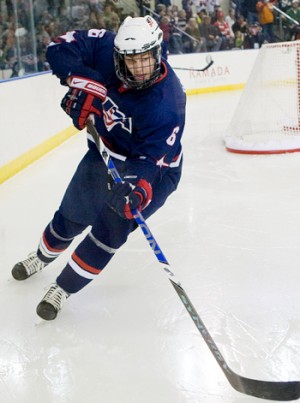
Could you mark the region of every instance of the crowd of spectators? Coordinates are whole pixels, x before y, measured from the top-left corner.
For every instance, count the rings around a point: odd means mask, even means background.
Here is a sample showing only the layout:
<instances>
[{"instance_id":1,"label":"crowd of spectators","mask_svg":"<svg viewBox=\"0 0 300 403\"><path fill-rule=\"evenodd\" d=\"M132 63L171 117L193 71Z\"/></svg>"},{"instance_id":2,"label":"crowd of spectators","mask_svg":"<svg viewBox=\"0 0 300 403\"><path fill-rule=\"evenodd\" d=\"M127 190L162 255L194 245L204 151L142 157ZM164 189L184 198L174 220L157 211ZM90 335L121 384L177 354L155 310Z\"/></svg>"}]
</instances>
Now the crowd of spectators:
<instances>
[{"instance_id":1,"label":"crowd of spectators","mask_svg":"<svg viewBox=\"0 0 300 403\"><path fill-rule=\"evenodd\" d=\"M156 18L162 29L171 54L198 52L207 52L223 50L260 48L263 43L269 43L294 40L300 38L300 13L299 0L243 0L231 0L228 13L224 12L222 3L218 0L182 0L182 10L171 4L170 0L160 1L156 6ZM274 10L277 8L288 15L287 16ZM279 35L280 26L284 36Z\"/></svg>"},{"instance_id":2,"label":"crowd of spectators","mask_svg":"<svg viewBox=\"0 0 300 403\"><path fill-rule=\"evenodd\" d=\"M123 17L122 13L123 9L119 7L117 0L107 0L103 1L95 0L36 0L32 3L34 8L30 10L30 4L28 0L15 0L16 6L15 8L12 0L0 0L0 80L1 78L1 70L11 70L10 78L39 71L44 71L49 69L45 56L46 48L52 40L66 32L77 29L104 28L113 31L117 30Z\"/></svg>"},{"instance_id":3,"label":"crowd of spectators","mask_svg":"<svg viewBox=\"0 0 300 403\"><path fill-rule=\"evenodd\" d=\"M269 0L231 0L229 12L224 12L223 0L182 0L180 9L169 0L156 0L154 4L149 0L136 0L139 12L132 12L132 16L143 15L150 12L161 27L170 54L181 54L185 53L218 51L236 49L247 49L260 47L263 43L298 39L299 32L300 13L299 0L277 0L273 2ZM10 77L49 69L45 56L46 48L53 39L65 32L76 29L103 28L113 31L117 30L122 20L126 17L118 0L36 0L32 2L25 0L0 0L0 80L2 71L11 70ZM284 29L284 38L278 38L274 28L279 15ZM274 12L273 4L289 16L284 17L280 14ZM33 3L33 11L29 8Z\"/></svg>"}]
</instances>

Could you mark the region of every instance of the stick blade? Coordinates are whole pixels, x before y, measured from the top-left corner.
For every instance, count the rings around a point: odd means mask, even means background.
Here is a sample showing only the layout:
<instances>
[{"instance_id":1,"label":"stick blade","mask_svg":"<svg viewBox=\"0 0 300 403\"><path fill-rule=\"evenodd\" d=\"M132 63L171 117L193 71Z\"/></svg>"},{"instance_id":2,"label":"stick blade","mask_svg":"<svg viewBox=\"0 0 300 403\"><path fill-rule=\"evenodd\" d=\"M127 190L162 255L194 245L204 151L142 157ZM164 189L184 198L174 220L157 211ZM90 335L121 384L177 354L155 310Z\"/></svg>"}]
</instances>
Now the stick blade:
<instances>
[{"instance_id":1,"label":"stick blade","mask_svg":"<svg viewBox=\"0 0 300 403\"><path fill-rule=\"evenodd\" d=\"M242 377L233 373L227 376L227 378L234 389L242 393L253 396L258 398L271 400L278 401L290 401L299 399L300 395L300 381L295 381L277 382L256 380Z\"/></svg>"}]
</instances>

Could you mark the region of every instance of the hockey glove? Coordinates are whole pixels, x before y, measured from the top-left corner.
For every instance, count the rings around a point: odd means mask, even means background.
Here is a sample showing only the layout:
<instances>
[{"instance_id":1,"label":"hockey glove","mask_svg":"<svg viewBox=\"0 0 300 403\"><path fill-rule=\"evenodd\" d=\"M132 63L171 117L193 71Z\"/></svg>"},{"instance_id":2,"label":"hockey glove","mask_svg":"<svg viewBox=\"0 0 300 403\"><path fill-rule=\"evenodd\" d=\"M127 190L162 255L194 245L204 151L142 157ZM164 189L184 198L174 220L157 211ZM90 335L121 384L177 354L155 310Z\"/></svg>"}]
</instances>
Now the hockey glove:
<instances>
[{"instance_id":1,"label":"hockey glove","mask_svg":"<svg viewBox=\"0 0 300 403\"><path fill-rule=\"evenodd\" d=\"M118 214L123 218L130 219L134 218L132 214L132 210L135 209L141 211L148 206L151 201L152 197L152 188L150 183L143 179L140 179L136 186L135 186L128 182L124 182L115 184L110 192L110 194L107 202L110 207Z\"/></svg>"},{"instance_id":2,"label":"hockey glove","mask_svg":"<svg viewBox=\"0 0 300 403\"><path fill-rule=\"evenodd\" d=\"M105 99L107 91L103 85L97 82L80 77L73 76L70 81L70 89L61 101L61 106L66 113L71 117L74 125L77 129L82 130L85 126L85 122L90 114L95 114L101 117L101 104Z\"/></svg>"}]
</instances>

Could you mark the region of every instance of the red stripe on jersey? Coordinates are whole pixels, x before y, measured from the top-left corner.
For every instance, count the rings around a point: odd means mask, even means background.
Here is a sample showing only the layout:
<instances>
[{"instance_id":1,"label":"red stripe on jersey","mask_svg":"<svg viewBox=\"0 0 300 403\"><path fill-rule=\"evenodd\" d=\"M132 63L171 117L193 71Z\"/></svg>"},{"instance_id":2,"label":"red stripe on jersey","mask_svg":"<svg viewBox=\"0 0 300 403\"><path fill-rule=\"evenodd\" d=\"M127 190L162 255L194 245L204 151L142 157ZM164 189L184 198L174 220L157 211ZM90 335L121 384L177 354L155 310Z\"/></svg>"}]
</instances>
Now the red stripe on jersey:
<instances>
[{"instance_id":1,"label":"red stripe on jersey","mask_svg":"<svg viewBox=\"0 0 300 403\"><path fill-rule=\"evenodd\" d=\"M84 270L89 272L93 274L99 274L102 270L103 269L98 269L89 265L86 263L76 255L75 251L72 255L72 258L77 265Z\"/></svg>"},{"instance_id":2,"label":"red stripe on jersey","mask_svg":"<svg viewBox=\"0 0 300 403\"><path fill-rule=\"evenodd\" d=\"M166 76L168 72L166 64L162 61L161 64L163 68L163 71L159 78L153 83L155 84L163 80Z\"/></svg>"}]
</instances>

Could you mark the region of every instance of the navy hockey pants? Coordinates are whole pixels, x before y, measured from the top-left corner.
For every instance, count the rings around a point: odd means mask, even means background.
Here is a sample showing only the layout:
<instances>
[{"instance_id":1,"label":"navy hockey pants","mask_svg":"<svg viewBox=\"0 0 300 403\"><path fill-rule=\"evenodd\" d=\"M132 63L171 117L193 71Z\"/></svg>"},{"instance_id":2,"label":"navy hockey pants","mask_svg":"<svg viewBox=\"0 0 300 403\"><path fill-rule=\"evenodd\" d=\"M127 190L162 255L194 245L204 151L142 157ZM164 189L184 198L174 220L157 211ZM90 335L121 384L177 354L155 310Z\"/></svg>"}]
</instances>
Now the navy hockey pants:
<instances>
[{"instance_id":1,"label":"navy hockey pants","mask_svg":"<svg viewBox=\"0 0 300 403\"><path fill-rule=\"evenodd\" d=\"M91 230L74 251L68 263L57 279L57 283L65 290L70 293L78 292L101 272L116 252L126 241L128 236L137 226L134 220L127 220L122 218L107 205L106 200L109 191L107 184L109 178L106 167L94 143L81 161L66 191L58 211L54 215L53 219L45 229L42 239L43 247L39 247L38 255L45 261L51 261L67 248L75 237L81 233L86 227L91 226ZM181 177L181 165L176 168L171 168L160 178L156 179L152 185L153 191L153 197L151 203L143 212L143 217L147 218L162 206L170 194L176 189ZM118 171L122 178L122 162L115 160Z\"/></svg>"}]
</instances>

